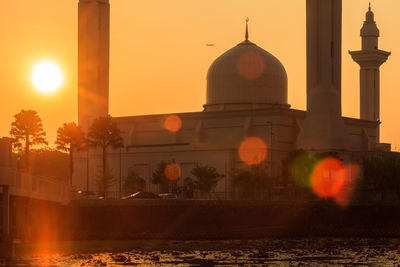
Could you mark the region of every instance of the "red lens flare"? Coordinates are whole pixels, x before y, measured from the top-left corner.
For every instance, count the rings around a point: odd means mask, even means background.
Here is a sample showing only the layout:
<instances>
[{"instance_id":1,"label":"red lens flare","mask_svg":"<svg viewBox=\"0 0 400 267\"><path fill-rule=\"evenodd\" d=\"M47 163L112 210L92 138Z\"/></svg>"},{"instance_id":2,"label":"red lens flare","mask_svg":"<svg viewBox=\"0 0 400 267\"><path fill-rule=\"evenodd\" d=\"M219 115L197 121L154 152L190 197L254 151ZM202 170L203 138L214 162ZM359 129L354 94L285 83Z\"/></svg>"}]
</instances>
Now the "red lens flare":
<instances>
[{"instance_id":1,"label":"red lens flare","mask_svg":"<svg viewBox=\"0 0 400 267\"><path fill-rule=\"evenodd\" d=\"M345 181L339 193L335 196L335 200L337 204L343 207L344 207L348 206L350 202L353 195L354 190L356 186L360 176L360 167L355 164L351 164L345 167L346 176L345 177Z\"/></svg>"},{"instance_id":2,"label":"red lens flare","mask_svg":"<svg viewBox=\"0 0 400 267\"><path fill-rule=\"evenodd\" d=\"M251 51L252 52L247 52L242 55L241 56L237 64L237 68L240 74L245 78L249 80L253 80L258 78L264 73L265 67L265 63L262 57L259 53Z\"/></svg>"},{"instance_id":3,"label":"red lens flare","mask_svg":"<svg viewBox=\"0 0 400 267\"><path fill-rule=\"evenodd\" d=\"M182 125L182 120L176 115L169 115L164 121L164 128L169 131L172 132L177 132L181 129Z\"/></svg>"},{"instance_id":4,"label":"red lens flare","mask_svg":"<svg viewBox=\"0 0 400 267\"><path fill-rule=\"evenodd\" d=\"M346 171L341 161L335 158L325 158L317 164L312 174L311 181L312 189L319 197L323 198L327 198L336 197L340 192L345 182L346 176Z\"/></svg>"},{"instance_id":5,"label":"red lens flare","mask_svg":"<svg viewBox=\"0 0 400 267\"><path fill-rule=\"evenodd\" d=\"M172 181L178 180L181 175L181 169L179 165L175 163L169 163L165 168L164 173L167 178Z\"/></svg>"},{"instance_id":6,"label":"red lens flare","mask_svg":"<svg viewBox=\"0 0 400 267\"><path fill-rule=\"evenodd\" d=\"M239 155L241 160L247 164L250 165L258 165L264 161L266 157L267 151L267 147L265 143L259 138L255 137L250 137L246 139L245 139L240 146L239 151Z\"/></svg>"}]
</instances>

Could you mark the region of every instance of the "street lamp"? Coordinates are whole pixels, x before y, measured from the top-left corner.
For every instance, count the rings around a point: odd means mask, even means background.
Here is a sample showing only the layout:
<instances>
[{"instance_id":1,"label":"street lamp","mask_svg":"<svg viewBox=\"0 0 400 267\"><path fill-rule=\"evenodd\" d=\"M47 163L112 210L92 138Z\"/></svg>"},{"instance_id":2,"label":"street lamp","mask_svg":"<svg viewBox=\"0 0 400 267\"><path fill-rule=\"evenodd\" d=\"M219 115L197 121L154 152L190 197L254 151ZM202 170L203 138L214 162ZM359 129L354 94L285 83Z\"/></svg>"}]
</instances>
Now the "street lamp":
<instances>
[{"instance_id":1,"label":"street lamp","mask_svg":"<svg viewBox=\"0 0 400 267\"><path fill-rule=\"evenodd\" d=\"M269 155L270 165L269 163L270 167L270 176L272 176L272 163L273 163L272 159L272 155L273 139L273 134L274 136L273 129L273 122L269 121L267 121L267 125L269 126L270 130L270 143L269 148L268 150L270 151Z\"/></svg>"}]
</instances>

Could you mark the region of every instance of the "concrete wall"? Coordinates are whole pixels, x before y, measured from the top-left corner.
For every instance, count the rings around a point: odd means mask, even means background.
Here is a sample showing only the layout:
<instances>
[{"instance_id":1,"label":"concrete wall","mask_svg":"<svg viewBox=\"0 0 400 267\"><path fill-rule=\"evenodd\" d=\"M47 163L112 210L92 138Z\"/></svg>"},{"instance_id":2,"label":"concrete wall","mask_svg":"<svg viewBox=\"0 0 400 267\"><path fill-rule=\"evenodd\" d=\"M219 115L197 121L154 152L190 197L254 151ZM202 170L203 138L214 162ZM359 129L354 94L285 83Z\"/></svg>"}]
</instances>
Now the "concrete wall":
<instances>
[{"instance_id":1,"label":"concrete wall","mask_svg":"<svg viewBox=\"0 0 400 267\"><path fill-rule=\"evenodd\" d=\"M10 235L11 239L24 242L28 241L39 242L56 240L67 237L67 233L63 231L64 227L63 223L67 221L66 212L66 206L61 205L60 203L17 196L10 196Z\"/></svg>"},{"instance_id":2,"label":"concrete wall","mask_svg":"<svg viewBox=\"0 0 400 267\"><path fill-rule=\"evenodd\" d=\"M146 201L135 200L131 201L86 201L74 202L68 208L68 216L70 220L65 230L71 238L80 240L113 239L224 239L310 236L344 236L351 237L362 236L367 237L400 236L399 226L400 220L399 209L398 205L356 205L345 208L327 202L293 203L242 202L228 201Z\"/></svg>"}]
</instances>

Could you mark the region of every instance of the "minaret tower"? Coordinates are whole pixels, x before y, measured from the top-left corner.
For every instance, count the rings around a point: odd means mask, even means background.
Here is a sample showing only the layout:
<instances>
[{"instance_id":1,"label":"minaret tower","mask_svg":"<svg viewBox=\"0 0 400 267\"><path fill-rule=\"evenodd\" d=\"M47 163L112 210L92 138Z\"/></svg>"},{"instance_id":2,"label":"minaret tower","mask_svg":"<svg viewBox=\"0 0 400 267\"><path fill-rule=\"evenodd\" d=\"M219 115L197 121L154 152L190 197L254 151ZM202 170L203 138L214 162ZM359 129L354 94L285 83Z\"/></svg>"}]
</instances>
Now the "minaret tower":
<instances>
[{"instance_id":1,"label":"minaret tower","mask_svg":"<svg viewBox=\"0 0 400 267\"><path fill-rule=\"evenodd\" d=\"M365 120L376 121L380 121L380 66L385 62L386 62L391 53L378 49L379 30L374 20L374 14L371 10L371 4L367 13L366 14L366 20L361 30L362 44L362 50L349 52L355 62L357 62L360 66L360 118ZM379 127L377 130L377 140L379 143Z\"/></svg>"},{"instance_id":2,"label":"minaret tower","mask_svg":"<svg viewBox=\"0 0 400 267\"><path fill-rule=\"evenodd\" d=\"M341 116L341 53L342 31L342 0L307 0L306 4L307 16L307 111L306 118L302 126L297 142L297 147L305 150L318 152L331 151L342 151L348 149L348 134L343 120Z\"/></svg>"},{"instance_id":3,"label":"minaret tower","mask_svg":"<svg viewBox=\"0 0 400 267\"><path fill-rule=\"evenodd\" d=\"M90 121L100 116L108 116L109 78L109 37L110 11L109 0L79 0L78 9L78 119L79 123L85 130L89 126Z\"/></svg>"}]
</instances>

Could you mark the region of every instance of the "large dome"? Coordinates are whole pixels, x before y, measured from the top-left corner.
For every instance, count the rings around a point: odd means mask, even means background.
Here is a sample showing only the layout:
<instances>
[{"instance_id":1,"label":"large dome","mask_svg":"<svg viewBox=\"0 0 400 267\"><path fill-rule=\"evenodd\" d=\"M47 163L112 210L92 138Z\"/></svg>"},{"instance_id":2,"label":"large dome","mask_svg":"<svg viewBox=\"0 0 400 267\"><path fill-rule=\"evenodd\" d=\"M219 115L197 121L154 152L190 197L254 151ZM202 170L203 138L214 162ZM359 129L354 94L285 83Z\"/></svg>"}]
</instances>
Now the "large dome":
<instances>
[{"instance_id":1,"label":"large dome","mask_svg":"<svg viewBox=\"0 0 400 267\"><path fill-rule=\"evenodd\" d=\"M264 108L273 105L279 105L288 106L287 101L287 75L285 69L279 60L269 53L255 44L246 39L246 40L226 52L214 61L210 67L207 76L207 102L204 106L206 111L233 109L243 109Z\"/></svg>"}]
</instances>

